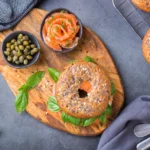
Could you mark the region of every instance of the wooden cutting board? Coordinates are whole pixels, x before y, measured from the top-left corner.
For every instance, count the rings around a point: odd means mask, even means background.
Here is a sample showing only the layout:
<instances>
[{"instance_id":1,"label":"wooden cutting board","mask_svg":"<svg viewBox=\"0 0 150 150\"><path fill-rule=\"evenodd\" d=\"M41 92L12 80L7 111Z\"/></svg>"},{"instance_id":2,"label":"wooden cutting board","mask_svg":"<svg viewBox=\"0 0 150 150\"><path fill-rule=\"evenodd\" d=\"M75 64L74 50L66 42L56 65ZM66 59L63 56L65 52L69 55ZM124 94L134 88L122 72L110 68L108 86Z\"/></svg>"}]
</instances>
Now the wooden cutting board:
<instances>
[{"instance_id":1,"label":"wooden cutting board","mask_svg":"<svg viewBox=\"0 0 150 150\"><path fill-rule=\"evenodd\" d=\"M73 51L65 54L55 53L48 49L42 41L40 37L40 26L43 18L47 12L43 10L37 9L33 9L29 14L20 21L18 25L11 29L0 33L0 46L2 42L6 35L14 31L21 30L30 32L35 35L38 39L40 43L41 47L41 53L40 58L36 64L28 68L22 69L16 69L12 68L7 65L2 57L2 53L0 51L0 71L4 77L15 96L16 96L18 92L18 88L23 84L24 84L28 77L33 73L37 71L45 71L46 73L44 77L38 86L34 89L29 92L29 103L26 110L30 115L44 123L48 125L57 129L77 135L84 136L94 136L99 134L103 132L106 127L111 123L118 114L123 104L124 100L124 93L120 78L116 68L110 55L108 51L102 42L95 33L94 33L88 28L84 26L83 37L78 47ZM93 58L106 72L110 78L114 83L116 87L117 91L114 97L113 105L113 114L109 117L106 125L102 125L100 122L96 122L91 125L87 127L78 127L73 125L69 123L65 123L61 120L61 116L60 112L56 113L52 112L47 108L46 104L48 97L52 95L54 83L50 77L47 71L48 67L53 67L61 71L68 62L69 61L74 59L81 60L88 55Z\"/></svg>"}]
</instances>

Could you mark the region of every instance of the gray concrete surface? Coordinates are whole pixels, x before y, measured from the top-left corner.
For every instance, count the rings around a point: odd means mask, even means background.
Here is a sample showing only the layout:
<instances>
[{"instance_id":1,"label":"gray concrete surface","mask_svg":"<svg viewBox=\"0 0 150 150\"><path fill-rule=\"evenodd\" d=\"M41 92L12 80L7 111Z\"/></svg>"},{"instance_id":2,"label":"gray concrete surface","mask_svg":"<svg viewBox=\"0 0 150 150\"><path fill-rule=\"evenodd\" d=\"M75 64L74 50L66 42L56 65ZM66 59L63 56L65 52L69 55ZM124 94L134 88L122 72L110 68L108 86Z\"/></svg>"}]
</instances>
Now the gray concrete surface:
<instances>
[{"instance_id":1,"label":"gray concrete surface","mask_svg":"<svg viewBox=\"0 0 150 150\"><path fill-rule=\"evenodd\" d=\"M104 42L109 50L117 66L121 76L125 90L125 105L129 104L133 99L141 95L149 94L150 88L150 79L149 81L150 73L150 66L145 61L142 55L141 48L141 41L134 31L131 28L122 18L113 6L111 0L40 0L42 1L36 6L46 10L50 10L55 8L62 7L67 8L74 12L80 18L84 24L90 28L98 34ZM47 126L32 118L25 112L19 115L15 112L14 105L14 100L15 98L1 75L0 76L0 150L95 150L97 146L101 136L93 137L80 137L68 134L57 130Z\"/></svg>"}]
</instances>

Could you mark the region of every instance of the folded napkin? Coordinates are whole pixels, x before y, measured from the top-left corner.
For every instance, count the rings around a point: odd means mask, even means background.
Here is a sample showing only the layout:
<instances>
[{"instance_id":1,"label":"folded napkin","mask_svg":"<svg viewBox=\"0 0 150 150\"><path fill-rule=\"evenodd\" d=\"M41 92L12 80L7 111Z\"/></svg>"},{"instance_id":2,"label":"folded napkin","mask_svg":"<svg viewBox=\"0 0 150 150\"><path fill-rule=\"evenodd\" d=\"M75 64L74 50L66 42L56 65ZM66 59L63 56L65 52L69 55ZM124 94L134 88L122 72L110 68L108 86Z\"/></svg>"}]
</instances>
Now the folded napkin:
<instances>
[{"instance_id":1,"label":"folded napkin","mask_svg":"<svg viewBox=\"0 0 150 150\"><path fill-rule=\"evenodd\" d=\"M12 27L18 23L20 19L24 18L22 17L24 16L36 5L39 0L0 0L0 31L8 29Z\"/></svg>"},{"instance_id":2,"label":"folded napkin","mask_svg":"<svg viewBox=\"0 0 150 150\"><path fill-rule=\"evenodd\" d=\"M150 96L141 96L129 104L121 113L115 120L104 132L101 137L97 150L136 150L136 145L147 137L141 138L136 137L134 134L134 127L139 124L144 123L150 123Z\"/></svg>"}]
</instances>

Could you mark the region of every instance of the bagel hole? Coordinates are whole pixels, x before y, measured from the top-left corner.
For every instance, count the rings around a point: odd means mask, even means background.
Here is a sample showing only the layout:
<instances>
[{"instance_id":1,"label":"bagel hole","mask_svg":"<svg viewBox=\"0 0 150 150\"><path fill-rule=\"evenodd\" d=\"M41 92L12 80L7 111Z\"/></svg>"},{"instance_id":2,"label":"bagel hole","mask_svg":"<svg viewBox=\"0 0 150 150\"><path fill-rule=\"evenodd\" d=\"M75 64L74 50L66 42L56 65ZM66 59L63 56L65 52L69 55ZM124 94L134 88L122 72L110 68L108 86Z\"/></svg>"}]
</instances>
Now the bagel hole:
<instances>
[{"instance_id":1,"label":"bagel hole","mask_svg":"<svg viewBox=\"0 0 150 150\"><path fill-rule=\"evenodd\" d=\"M80 98L84 98L87 97L87 92L83 90L79 89L78 90L79 96Z\"/></svg>"}]
</instances>

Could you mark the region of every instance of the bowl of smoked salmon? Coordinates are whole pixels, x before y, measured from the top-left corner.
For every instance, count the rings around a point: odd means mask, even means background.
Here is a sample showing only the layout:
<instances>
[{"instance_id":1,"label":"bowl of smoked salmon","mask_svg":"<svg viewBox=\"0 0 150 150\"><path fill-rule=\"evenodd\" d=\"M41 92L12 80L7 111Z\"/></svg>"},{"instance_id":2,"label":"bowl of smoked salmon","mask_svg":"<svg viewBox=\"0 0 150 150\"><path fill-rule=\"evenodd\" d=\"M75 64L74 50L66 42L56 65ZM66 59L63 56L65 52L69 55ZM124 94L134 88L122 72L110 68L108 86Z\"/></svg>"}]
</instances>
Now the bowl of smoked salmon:
<instances>
[{"instance_id":1,"label":"bowl of smoked salmon","mask_svg":"<svg viewBox=\"0 0 150 150\"><path fill-rule=\"evenodd\" d=\"M82 38L83 30L82 24L80 20L75 14L68 10L64 8L59 8L49 12L44 18L41 25L40 34L43 41L50 49L56 52L64 53L69 52L75 49L78 45L80 39Z\"/></svg>"}]
</instances>

